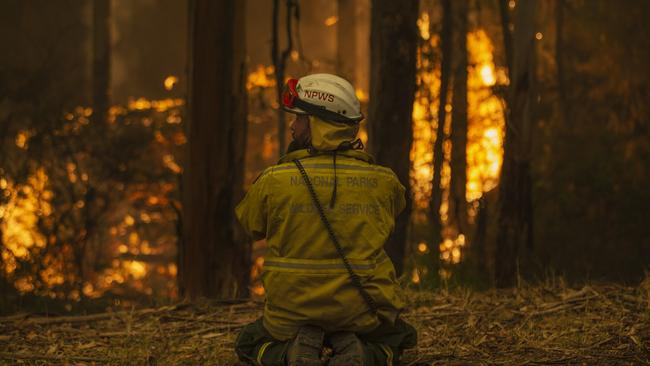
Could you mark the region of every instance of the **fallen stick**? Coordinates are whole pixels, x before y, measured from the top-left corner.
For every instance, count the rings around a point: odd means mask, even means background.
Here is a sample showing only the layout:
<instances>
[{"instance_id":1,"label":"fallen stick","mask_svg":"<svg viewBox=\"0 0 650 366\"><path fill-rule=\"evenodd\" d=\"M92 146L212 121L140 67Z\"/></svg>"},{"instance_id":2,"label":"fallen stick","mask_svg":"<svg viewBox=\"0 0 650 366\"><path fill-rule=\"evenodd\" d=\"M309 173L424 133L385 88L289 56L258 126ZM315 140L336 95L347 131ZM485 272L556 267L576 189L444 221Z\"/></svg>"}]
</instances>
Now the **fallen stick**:
<instances>
[{"instance_id":1,"label":"fallen stick","mask_svg":"<svg viewBox=\"0 0 650 366\"><path fill-rule=\"evenodd\" d=\"M58 356L46 355L26 354L10 353L4 352L0 352L0 359L26 360L40 360L63 361L73 361L96 362L102 362L107 363L111 360L105 358L101 358L80 356Z\"/></svg>"},{"instance_id":2,"label":"fallen stick","mask_svg":"<svg viewBox=\"0 0 650 366\"><path fill-rule=\"evenodd\" d=\"M31 318L27 315L23 317L12 317L10 320L0 319L0 322L4 322L11 321L15 322L20 321L30 324L44 325L49 324L72 323L79 323L109 319L115 317L120 317L132 315L144 315L151 314L173 310L174 307L162 307L164 308L136 310L132 312L128 311L110 312L87 315L44 317Z\"/></svg>"}]
</instances>

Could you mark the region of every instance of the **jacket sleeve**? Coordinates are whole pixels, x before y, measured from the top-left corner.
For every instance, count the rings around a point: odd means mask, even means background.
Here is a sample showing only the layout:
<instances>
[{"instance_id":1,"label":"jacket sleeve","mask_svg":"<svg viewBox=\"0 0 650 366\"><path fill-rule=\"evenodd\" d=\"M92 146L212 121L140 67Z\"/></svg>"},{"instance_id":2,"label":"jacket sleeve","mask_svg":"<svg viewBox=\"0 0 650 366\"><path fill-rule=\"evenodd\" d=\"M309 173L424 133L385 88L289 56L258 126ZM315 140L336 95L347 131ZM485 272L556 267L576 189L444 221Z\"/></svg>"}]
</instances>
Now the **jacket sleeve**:
<instances>
[{"instance_id":1,"label":"jacket sleeve","mask_svg":"<svg viewBox=\"0 0 650 366\"><path fill-rule=\"evenodd\" d=\"M239 203L235 209L235 213L237 218L248 235L249 235L255 240L259 240L266 237L266 233L268 210L266 186L267 186L267 177L263 174L250 188L243 200Z\"/></svg>"},{"instance_id":2,"label":"jacket sleeve","mask_svg":"<svg viewBox=\"0 0 650 366\"><path fill-rule=\"evenodd\" d=\"M395 184L394 209L394 216L395 218L405 209L406 205L406 199L405 188L399 181L395 176Z\"/></svg>"}]
</instances>

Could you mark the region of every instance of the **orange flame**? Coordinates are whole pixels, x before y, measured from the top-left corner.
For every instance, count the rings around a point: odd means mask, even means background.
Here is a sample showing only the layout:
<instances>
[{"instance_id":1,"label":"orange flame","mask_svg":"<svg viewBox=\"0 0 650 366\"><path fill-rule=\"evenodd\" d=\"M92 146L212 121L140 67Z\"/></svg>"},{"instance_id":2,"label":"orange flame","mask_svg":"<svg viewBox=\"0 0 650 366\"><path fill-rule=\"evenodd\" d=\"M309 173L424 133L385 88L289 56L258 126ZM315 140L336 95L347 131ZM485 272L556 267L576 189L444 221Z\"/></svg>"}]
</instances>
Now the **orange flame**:
<instances>
[{"instance_id":1,"label":"orange flame","mask_svg":"<svg viewBox=\"0 0 650 366\"><path fill-rule=\"evenodd\" d=\"M502 149L504 124L502 104L498 96L493 94L491 87L496 84L507 84L504 70L496 70L493 59L493 47L490 39L482 29L468 34L468 48L470 63L468 70L468 126L466 199L470 202L478 199L486 192L497 186L502 160ZM428 100L420 89L416 95L412 112L414 138L411 153L412 168L411 177L415 210L413 219L421 221L427 218L425 214L431 194L432 166L432 148L435 130L442 125L448 136L450 126L449 119L443 124L436 120L439 98ZM462 249L465 245L465 237L447 229L443 229L443 242L438 244L443 261L454 264L462 261ZM418 57L419 76L428 95L437 95L440 87L440 72L438 64L431 71L424 67L425 60ZM451 141L443 141L444 161L442 167L441 187L444 191L448 190L451 171L448 160L451 152ZM429 36L428 31L428 16L421 15L418 23L422 37L430 42L430 47L435 47L439 41L437 36ZM443 196L440 212L442 221L446 224L448 206L447 197ZM419 253L425 254L428 243L420 243L417 248ZM451 113L452 105L445 105L446 111Z\"/></svg>"}]
</instances>

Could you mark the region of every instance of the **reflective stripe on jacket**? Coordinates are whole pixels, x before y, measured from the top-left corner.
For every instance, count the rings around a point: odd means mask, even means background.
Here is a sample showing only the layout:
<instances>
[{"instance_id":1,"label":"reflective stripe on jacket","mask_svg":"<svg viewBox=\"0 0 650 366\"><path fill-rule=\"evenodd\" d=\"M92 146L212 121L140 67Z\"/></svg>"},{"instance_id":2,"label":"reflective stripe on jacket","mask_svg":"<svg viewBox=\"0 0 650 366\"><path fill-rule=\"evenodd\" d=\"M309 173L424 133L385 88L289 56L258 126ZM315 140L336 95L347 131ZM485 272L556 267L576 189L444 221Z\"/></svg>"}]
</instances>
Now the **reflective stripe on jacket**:
<instances>
[{"instance_id":1,"label":"reflective stripe on jacket","mask_svg":"<svg viewBox=\"0 0 650 366\"><path fill-rule=\"evenodd\" d=\"M364 287L377 303L381 317L393 322L404 304L396 281L394 267L384 250L383 246L394 227L394 218L405 208L405 190L391 170L372 164L372 158L363 151L353 150L337 152L335 175L332 153L312 155L306 150L298 150L286 155L279 164L266 169L251 187L244 199L236 208L237 217L246 231L256 239L266 238L268 247L262 278L266 294L264 325L274 338L282 340L291 338L302 324L321 325L326 331L345 330L368 333L379 324L378 318L370 312L358 291L351 282L348 274L320 218L301 175L292 160L299 158L304 167L337 237L354 270L361 278ZM337 185L336 200L333 208L328 207L335 181Z\"/></svg>"}]
</instances>

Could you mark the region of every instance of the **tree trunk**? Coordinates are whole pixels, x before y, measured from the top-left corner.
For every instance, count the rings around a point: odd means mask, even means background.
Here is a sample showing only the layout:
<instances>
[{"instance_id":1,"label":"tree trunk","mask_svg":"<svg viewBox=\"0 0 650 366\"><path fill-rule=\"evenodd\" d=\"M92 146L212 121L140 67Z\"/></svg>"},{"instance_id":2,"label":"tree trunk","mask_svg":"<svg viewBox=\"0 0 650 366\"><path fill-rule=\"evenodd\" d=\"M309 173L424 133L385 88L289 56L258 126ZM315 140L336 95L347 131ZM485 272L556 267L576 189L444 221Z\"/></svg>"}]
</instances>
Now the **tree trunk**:
<instances>
[{"instance_id":1,"label":"tree trunk","mask_svg":"<svg viewBox=\"0 0 650 366\"><path fill-rule=\"evenodd\" d=\"M110 26L109 22L110 14L110 0L94 0L93 5L93 87L93 111L92 120L96 123L105 123L109 105L110 65Z\"/></svg>"},{"instance_id":2,"label":"tree trunk","mask_svg":"<svg viewBox=\"0 0 650 366\"><path fill-rule=\"evenodd\" d=\"M405 187L407 192L407 208L397 217L395 230L385 245L386 250L395 265L398 275L402 272L411 206L409 173L410 169L409 155L412 142L412 109L416 84L416 51L418 36L416 24L418 13L418 1L373 0L371 12L371 67L369 121L369 146L376 159L377 163L391 168Z\"/></svg>"},{"instance_id":3,"label":"tree trunk","mask_svg":"<svg viewBox=\"0 0 650 366\"><path fill-rule=\"evenodd\" d=\"M437 114L437 119L436 136L433 149L433 169L432 190L430 204L431 217L433 233L433 244L437 247L442 240L442 224L440 214L440 206L442 202L441 174L444 161L443 144L445 138L446 110L446 106L448 99L448 93L452 60L452 44L453 30L451 0L442 0L442 27L440 36L441 42L441 78L439 104ZM437 262L440 258L434 258ZM439 253L437 250L431 252Z\"/></svg>"},{"instance_id":4,"label":"tree trunk","mask_svg":"<svg viewBox=\"0 0 650 366\"><path fill-rule=\"evenodd\" d=\"M353 86L358 87L355 75L357 62L356 25L356 0L338 0L337 46L337 62L336 66L337 74L350 82Z\"/></svg>"},{"instance_id":5,"label":"tree trunk","mask_svg":"<svg viewBox=\"0 0 650 366\"><path fill-rule=\"evenodd\" d=\"M558 97L560 114L564 126L569 121L569 115L566 91L566 82L564 56L564 40L563 36L564 30L564 0L556 0L556 39L555 56L557 75L557 79Z\"/></svg>"},{"instance_id":6,"label":"tree trunk","mask_svg":"<svg viewBox=\"0 0 650 366\"><path fill-rule=\"evenodd\" d=\"M5 246L3 233L2 228L2 219L0 219L0 313L7 312L8 308L7 299L9 295L9 288L6 277L6 272L2 251ZM4 193L2 188L0 188L0 194Z\"/></svg>"},{"instance_id":7,"label":"tree trunk","mask_svg":"<svg viewBox=\"0 0 650 366\"><path fill-rule=\"evenodd\" d=\"M513 64L509 72L511 81L508 92L508 125L505 132L503 166L500 179L499 208L499 215L497 232L495 278L495 286L500 287L508 287L515 284L518 273L518 266L521 261L521 251L527 247L532 247L532 231L533 227L531 202L530 151L532 140L534 94L532 90L535 82L535 70L534 27L537 1L520 1L517 11L515 28L516 32L513 39Z\"/></svg>"},{"instance_id":8,"label":"tree trunk","mask_svg":"<svg viewBox=\"0 0 650 366\"><path fill-rule=\"evenodd\" d=\"M466 175L467 160L466 156L468 119L467 114L468 105L467 96L467 66L468 62L467 49L467 21L468 5L467 0L455 0L453 4L452 12L455 31L453 41L455 47L454 58L455 63L452 102L452 121L450 138L452 143L451 160L451 173L449 203L449 218L453 226L457 228L458 233L468 234L467 224Z\"/></svg>"},{"instance_id":9,"label":"tree trunk","mask_svg":"<svg viewBox=\"0 0 650 366\"><path fill-rule=\"evenodd\" d=\"M499 0L500 13L501 17L501 27L506 58L506 65L510 73L513 66L513 46L512 35L510 29L510 25L509 0Z\"/></svg>"},{"instance_id":10,"label":"tree trunk","mask_svg":"<svg viewBox=\"0 0 650 366\"><path fill-rule=\"evenodd\" d=\"M287 61L293 49L293 41L292 20L294 16L298 19L299 5L296 0L286 0L285 28L287 41L287 47L280 53L279 49L280 45L279 34L279 19L280 11L279 0L273 0L272 28L272 35L271 56L273 64L276 81L276 89L279 107L277 111L278 123L278 149L279 157L282 157L286 152L286 141L285 137L286 131L286 126L285 113L282 107L282 94L284 86L285 70Z\"/></svg>"},{"instance_id":11,"label":"tree trunk","mask_svg":"<svg viewBox=\"0 0 650 366\"><path fill-rule=\"evenodd\" d=\"M183 206L182 287L182 295L192 298L203 297L225 297L247 296L250 265L250 245L245 241L234 216L234 208L242 196L246 127L245 54L244 1L236 0L213 1L209 0L193 0L192 43L190 92L188 107L192 118L187 121L188 147L182 194Z\"/></svg>"},{"instance_id":12,"label":"tree trunk","mask_svg":"<svg viewBox=\"0 0 650 366\"><path fill-rule=\"evenodd\" d=\"M185 271L185 228L184 221L185 217L183 207L189 198L188 191L184 188L188 182L188 177L187 172L190 164L189 153L189 148L183 151L182 158L184 173L180 174L178 181L179 186L180 198L176 205L172 204L177 216L176 221L177 243L176 264L177 262L177 273L176 280L178 288L178 293L182 295L187 293L185 286L186 281L184 277ZM187 23L187 42L186 57L187 57L185 74L187 82L185 117L185 123L183 123L183 131L186 137L190 135L191 124L188 122L193 120L193 115L190 107L190 103L192 99L192 76L194 72L194 58L193 54L194 44L194 31L196 0L188 0Z\"/></svg>"},{"instance_id":13,"label":"tree trunk","mask_svg":"<svg viewBox=\"0 0 650 366\"><path fill-rule=\"evenodd\" d=\"M279 51L279 0L273 0L272 27L272 40L271 55L274 68L274 72L276 79L276 90L279 106L277 111L278 125L278 156L281 157L284 155L286 147L285 134L286 127L284 110L281 106L281 95L284 85L284 64L281 59Z\"/></svg>"},{"instance_id":14,"label":"tree trunk","mask_svg":"<svg viewBox=\"0 0 650 366\"><path fill-rule=\"evenodd\" d=\"M360 89L365 93L369 93L370 65L370 46L369 42L370 36L371 14L371 0L355 0L357 7L357 11L355 15L356 30L355 41L357 47L356 54L355 75L355 87ZM367 114L367 100L361 102L365 105Z\"/></svg>"}]
</instances>

